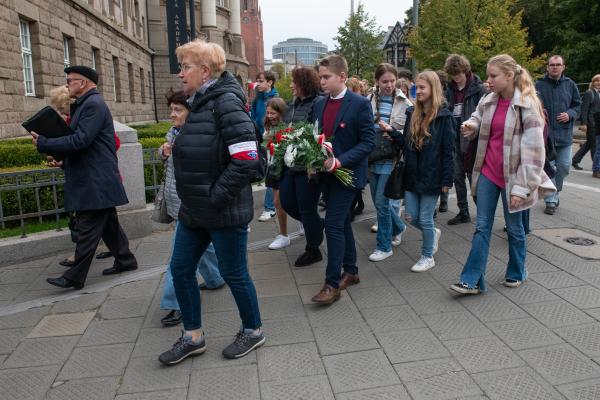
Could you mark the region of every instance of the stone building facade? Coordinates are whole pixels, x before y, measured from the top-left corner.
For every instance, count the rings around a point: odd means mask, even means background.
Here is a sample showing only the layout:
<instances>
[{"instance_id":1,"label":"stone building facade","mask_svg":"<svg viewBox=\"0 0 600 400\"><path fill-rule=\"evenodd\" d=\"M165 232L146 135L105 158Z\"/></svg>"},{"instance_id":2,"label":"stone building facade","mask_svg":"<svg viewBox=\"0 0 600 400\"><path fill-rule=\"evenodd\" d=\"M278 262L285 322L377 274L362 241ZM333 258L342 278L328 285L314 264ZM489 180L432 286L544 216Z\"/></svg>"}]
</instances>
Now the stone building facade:
<instances>
[{"instance_id":1,"label":"stone building facade","mask_svg":"<svg viewBox=\"0 0 600 400\"><path fill-rule=\"evenodd\" d=\"M264 51L263 28L261 16L261 11L258 4L258 0L242 0L241 7L241 18L242 36L244 40L246 53L246 58L249 64L248 77L253 81L258 73L265 70L264 61Z\"/></svg>"},{"instance_id":2,"label":"stone building facade","mask_svg":"<svg viewBox=\"0 0 600 400\"><path fill-rule=\"evenodd\" d=\"M244 44L241 34L240 5L240 0L195 0L195 29L197 37L202 37L223 47L227 55L226 69L233 73L242 85L248 78L248 63L245 57ZM148 27L150 43L150 47L155 51L154 62L156 89L156 106L158 118L163 119L168 118L169 112L166 102L166 94L172 89L177 90L181 85L177 75L170 74L169 65L168 40L166 26L166 0L146 0L148 4ZM188 8L186 21L188 28L190 23L189 12Z\"/></svg>"},{"instance_id":3,"label":"stone building facade","mask_svg":"<svg viewBox=\"0 0 600 400\"><path fill-rule=\"evenodd\" d=\"M169 71L165 0L0 0L0 139L24 135L26 131L20 126L21 122L47 104L50 89L65 84L64 66L80 64L95 67L99 74L99 90L106 100L115 120L125 123L150 121L169 118L165 98L167 91L181 87L178 78ZM242 34L240 0L194 0L196 34L222 46L227 54L226 68L232 72L242 84L248 81L248 66ZM262 51L262 23L259 47ZM187 21L189 30L189 8Z\"/></svg>"},{"instance_id":4,"label":"stone building facade","mask_svg":"<svg viewBox=\"0 0 600 400\"><path fill-rule=\"evenodd\" d=\"M82 64L97 68L99 75L99 90L106 100L115 119L124 122L153 120L155 115L152 95L151 50L148 46L146 28L146 0L0 0L0 139L26 134L20 123L47 104L50 89L65 84L64 66Z\"/></svg>"}]
</instances>

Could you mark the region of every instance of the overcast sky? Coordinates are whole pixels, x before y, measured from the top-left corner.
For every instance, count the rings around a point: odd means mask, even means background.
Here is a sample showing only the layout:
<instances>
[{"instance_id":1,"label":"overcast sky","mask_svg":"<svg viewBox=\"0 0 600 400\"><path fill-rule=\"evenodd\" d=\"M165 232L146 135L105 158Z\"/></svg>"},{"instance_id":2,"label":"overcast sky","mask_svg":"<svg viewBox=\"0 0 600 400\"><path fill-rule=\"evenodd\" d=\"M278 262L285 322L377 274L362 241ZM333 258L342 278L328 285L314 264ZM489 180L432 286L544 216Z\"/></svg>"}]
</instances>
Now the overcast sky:
<instances>
[{"instance_id":1,"label":"overcast sky","mask_svg":"<svg viewBox=\"0 0 600 400\"><path fill-rule=\"evenodd\" d=\"M272 59L272 46L291 37L307 37L325 43L330 51L335 48L333 37L337 36L337 28L342 25L349 16L351 0L258 0L262 13L265 58ZM412 4L413 0L361 0L369 17L374 17L379 25L387 31L387 26L393 25L398 21L403 22L405 12ZM354 0L356 9L359 0Z\"/></svg>"}]
</instances>

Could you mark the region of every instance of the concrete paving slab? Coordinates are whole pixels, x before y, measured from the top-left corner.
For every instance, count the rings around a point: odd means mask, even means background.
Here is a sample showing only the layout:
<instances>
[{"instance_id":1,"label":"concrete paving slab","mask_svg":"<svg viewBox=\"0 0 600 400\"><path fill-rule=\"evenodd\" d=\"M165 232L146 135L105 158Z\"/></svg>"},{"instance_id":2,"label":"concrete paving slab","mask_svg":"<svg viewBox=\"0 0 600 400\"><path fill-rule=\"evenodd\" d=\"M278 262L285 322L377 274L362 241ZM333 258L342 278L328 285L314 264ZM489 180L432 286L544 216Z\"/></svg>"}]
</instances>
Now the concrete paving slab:
<instances>
[{"instance_id":1,"label":"concrete paving slab","mask_svg":"<svg viewBox=\"0 0 600 400\"><path fill-rule=\"evenodd\" d=\"M315 341L312 330L306 317L302 316L298 316L291 318L280 318L272 320L263 320L263 330L268 333L267 341L264 345L271 346L307 342Z\"/></svg>"},{"instance_id":2,"label":"concrete paving slab","mask_svg":"<svg viewBox=\"0 0 600 400\"><path fill-rule=\"evenodd\" d=\"M228 367L216 369L192 371L189 390L189 398L194 399L198 399L202 398L218 400L242 399L255 400L260 400L260 395L256 365L246 365L242 366Z\"/></svg>"},{"instance_id":3,"label":"concrete paving slab","mask_svg":"<svg viewBox=\"0 0 600 400\"><path fill-rule=\"evenodd\" d=\"M80 338L77 336L67 336L65 337L57 337L33 339L24 339L3 364L3 368L12 368L31 367L60 364L64 364L68 358Z\"/></svg>"},{"instance_id":4,"label":"concrete paving slab","mask_svg":"<svg viewBox=\"0 0 600 400\"><path fill-rule=\"evenodd\" d=\"M476 296L463 296L456 299L462 304L481 321L488 322L517 319L520 318L524 318L528 316L523 310L505 297L496 293L485 293L487 294Z\"/></svg>"},{"instance_id":5,"label":"concrete paving slab","mask_svg":"<svg viewBox=\"0 0 600 400\"><path fill-rule=\"evenodd\" d=\"M543 377L549 382L554 385L564 384L586 379L600 379L600 366L568 344L562 344L541 348L522 351L518 354Z\"/></svg>"},{"instance_id":6,"label":"concrete paving slab","mask_svg":"<svg viewBox=\"0 0 600 400\"><path fill-rule=\"evenodd\" d=\"M562 385L561 385L556 388L570 400L592 400L600 398L600 382L597 380L590 380L586 381Z\"/></svg>"},{"instance_id":7,"label":"concrete paving slab","mask_svg":"<svg viewBox=\"0 0 600 400\"><path fill-rule=\"evenodd\" d=\"M491 400L512 400L516 399L547 400L560 400L564 399L557 391L529 367L519 368L483 373L473 375L474 379L477 383Z\"/></svg>"},{"instance_id":8,"label":"concrete paving slab","mask_svg":"<svg viewBox=\"0 0 600 400\"><path fill-rule=\"evenodd\" d=\"M165 391L146 392L138 393L117 395L114 400L179 400L187 398L187 388L178 388Z\"/></svg>"},{"instance_id":9,"label":"concrete paving slab","mask_svg":"<svg viewBox=\"0 0 600 400\"><path fill-rule=\"evenodd\" d=\"M400 330L411 329L425 327L426 325L412 309L409 305L402 305L401 306L397 306L377 308L373 308L364 313L364 317L373 332L379 333L392 332Z\"/></svg>"},{"instance_id":10,"label":"concrete paving slab","mask_svg":"<svg viewBox=\"0 0 600 400\"><path fill-rule=\"evenodd\" d=\"M379 342L383 348L387 357L393 364L447 357L449 356L448 351L437 338L433 335L429 329L424 328L422 329L414 329L402 331L375 334Z\"/></svg>"},{"instance_id":11,"label":"concrete paving slab","mask_svg":"<svg viewBox=\"0 0 600 400\"><path fill-rule=\"evenodd\" d=\"M566 326L584 324L594 322L594 319L572 305L564 301L554 301L554 302L531 304L522 306L524 310L549 328L556 328Z\"/></svg>"},{"instance_id":12,"label":"concrete paving slab","mask_svg":"<svg viewBox=\"0 0 600 400\"><path fill-rule=\"evenodd\" d=\"M381 307L400 305L406 304L406 302L396 289L389 285L377 287L378 288L362 287L362 285L356 285L348 288L348 292L354 303L359 309L365 313L368 313L367 309Z\"/></svg>"},{"instance_id":13,"label":"concrete paving slab","mask_svg":"<svg viewBox=\"0 0 600 400\"><path fill-rule=\"evenodd\" d=\"M574 346L584 354L590 357L600 357L600 323L596 323L589 325L573 326L556 329L555 332L568 342Z\"/></svg>"},{"instance_id":14,"label":"concrete paving slab","mask_svg":"<svg viewBox=\"0 0 600 400\"><path fill-rule=\"evenodd\" d=\"M353 352L380 348L379 344L373 335L369 327L363 323L356 324L351 323L344 325L325 326L313 328L314 333L314 337L318 346L320 355L329 355Z\"/></svg>"},{"instance_id":15,"label":"concrete paving slab","mask_svg":"<svg viewBox=\"0 0 600 400\"><path fill-rule=\"evenodd\" d=\"M600 289L587 285L586 286L572 287L568 287L555 289L552 291L562 298L566 300L575 306L581 309L600 307Z\"/></svg>"},{"instance_id":16,"label":"concrete paving slab","mask_svg":"<svg viewBox=\"0 0 600 400\"><path fill-rule=\"evenodd\" d=\"M362 390L344 393L337 394L336 398L339 400L409 400L411 399L403 385L395 385L393 386L388 386L381 388Z\"/></svg>"},{"instance_id":17,"label":"concrete paving slab","mask_svg":"<svg viewBox=\"0 0 600 400\"><path fill-rule=\"evenodd\" d=\"M75 349L65 364L60 373L58 379L63 380L111 376L122 376L133 349L133 344L122 344L87 347L79 347Z\"/></svg>"},{"instance_id":18,"label":"concrete paving slab","mask_svg":"<svg viewBox=\"0 0 600 400\"><path fill-rule=\"evenodd\" d=\"M468 373L473 373L519 367L525 364L516 354L496 337L491 336L487 337L463 339L447 341L443 343L464 368Z\"/></svg>"},{"instance_id":19,"label":"concrete paving slab","mask_svg":"<svg viewBox=\"0 0 600 400\"><path fill-rule=\"evenodd\" d=\"M98 320L92 321L80 341L78 346L91 346L132 342L135 343L142 325L143 317L133 318L113 320Z\"/></svg>"},{"instance_id":20,"label":"concrete paving slab","mask_svg":"<svg viewBox=\"0 0 600 400\"><path fill-rule=\"evenodd\" d=\"M38 323L48 312L49 308L47 307L38 307L29 310L7 316L0 317L0 329L16 328L21 327L32 327Z\"/></svg>"},{"instance_id":21,"label":"concrete paving slab","mask_svg":"<svg viewBox=\"0 0 600 400\"><path fill-rule=\"evenodd\" d=\"M0 331L0 354L8 354L12 352L16 348L18 344L22 339L31 329L29 328L17 328L15 329L6 329Z\"/></svg>"},{"instance_id":22,"label":"concrete paving slab","mask_svg":"<svg viewBox=\"0 0 600 400\"><path fill-rule=\"evenodd\" d=\"M323 375L291 379L284 382L266 382L261 384L262 400L334 400L334 398L327 376Z\"/></svg>"},{"instance_id":23,"label":"concrete paving slab","mask_svg":"<svg viewBox=\"0 0 600 400\"><path fill-rule=\"evenodd\" d=\"M46 400L78 400L82 399L91 400L110 400L114 399L119 383L119 377L108 377L104 378L96 378L76 380L72 380L51 388L46 395Z\"/></svg>"},{"instance_id":24,"label":"concrete paving slab","mask_svg":"<svg viewBox=\"0 0 600 400\"><path fill-rule=\"evenodd\" d=\"M600 237L584 231L580 229L543 229L535 231L535 235L559 248L566 250L580 257L591 259L600 259Z\"/></svg>"},{"instance_id":25,"label":"concrete paving slab","mask_svg":"<svg viewBox=\"0 0 600 400\"><path fill-rule=\"evenodd\" d=\"M468 312L459 312L457 313L449 313L425 315L422 318L430 329L438 339L443 340L467 338L491 335L491 331Z\"/></svg>"},{"instance_id":26,"label":"concrete paving slab","mask_svg":"<svg viewBox=\"0 0 600 400\"><path fill-rule=\"evenodd\" d=\"M187 388L190 383L190 374L192 363L186 362L173 366L166 367L161 364L156 357L142 357L132 359L127 366L122 383L118 390L118 394L145 392L161 391L173 389ZM200 398L198 396L191 398ZM150 397L141 397L145 399Z\"/></svg>"},{"instance_id":27,"label":"concrete paving slab","mask_svg":"<svg viewBox=\"0 0 600 400\"><path fill-rule=\"evenodd\" d=\"M98 314L104 319L114 319L138 317L145 316L152 300L153 299L145 295L144 297L126 298L109 298L98 311Z\"/></svg>"},{"instance_id":28,"label":"concrete paving slab","mask_svg":"<svg viewBox=\"0 0 600 400\"><path fill-rule=\"evenodd\" d=\"M328 356L323 357L323 361L334 392L335 394L346 392L350 392L364 389L368 389L399 384L400 380L382 350L370 350L359 352Z\"/></svg>"},{"instance_id":29,"label":"concrete paving slab","mask_svg":"<svg viewBox=\"0 0 600 400\"><path fill-rule=\"evenodd\" d=\"M79 335L83 334L89 324L96 314L95 312L84 312L86 313L63 314L49 315L44 317L33 329L26 338L33 338L59 336L64 336Z\"/></svg>"},{"instance_id":30,"label":"concrete paving slab","mask_svg":"<svg viewBox=\"0 0 600 400\"><path fill-rule=\"evenodd\" d=\"M260 348L257 353L259 375L261 381L286 381L290 379L301 377L317 375L321 375L325 373L322 362L319 356L315 343L299 343L297 344Z\"/></svg>"},{"instance_id":31,"label":"concrete paving slab","mask_svg":"<svg viewBox=\"0 0 600 400\"><path fill-rule=\"evenodd\" d=\"M52 366L27 368L7 369L0 370L0 394L1 392L4 400L39 400L43 399L45 394L51 386L61 366Z\"/></svg>"},{"instance_id":32,"label":"concrete paving slab","mask_svg":"<svg viewBox=\"0 0 600 400\"><path fill-rule=\"evenodd\" d=\"M512 350L521 350L531 348L563 343L563 341L551 331L535 320L530 318L507 321L491 322L487 324L493 332L509 346Z\"/></svg>"}]
</instances>

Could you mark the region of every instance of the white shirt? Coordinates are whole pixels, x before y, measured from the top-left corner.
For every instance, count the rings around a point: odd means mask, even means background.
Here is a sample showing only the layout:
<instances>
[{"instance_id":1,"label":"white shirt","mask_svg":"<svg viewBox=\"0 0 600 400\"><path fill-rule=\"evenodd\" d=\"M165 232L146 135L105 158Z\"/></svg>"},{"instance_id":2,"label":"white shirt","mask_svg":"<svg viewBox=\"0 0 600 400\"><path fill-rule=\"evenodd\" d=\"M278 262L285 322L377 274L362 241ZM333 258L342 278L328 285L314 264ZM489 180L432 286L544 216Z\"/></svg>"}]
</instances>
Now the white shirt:
<instances>
[{"instance_id":1,"label":"white shirt","mask_svg":"<svg viewBox=\"0 0 600 400\"><path fill-rule=\"evenodd\" d=\"M330 95L330 99L334 100L341 99L345 96L347 89L348 88L344 88L344 89L341 93L334 97Z\"/></svg>"}]
</instances>

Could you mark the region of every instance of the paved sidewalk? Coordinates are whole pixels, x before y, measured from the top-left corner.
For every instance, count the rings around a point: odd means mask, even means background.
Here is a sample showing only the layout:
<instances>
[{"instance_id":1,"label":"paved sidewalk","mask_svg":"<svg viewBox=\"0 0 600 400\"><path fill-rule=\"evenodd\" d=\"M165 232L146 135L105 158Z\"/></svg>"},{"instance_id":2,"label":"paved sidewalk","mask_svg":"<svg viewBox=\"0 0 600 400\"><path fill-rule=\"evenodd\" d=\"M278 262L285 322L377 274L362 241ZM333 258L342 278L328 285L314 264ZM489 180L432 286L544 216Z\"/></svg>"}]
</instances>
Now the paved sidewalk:
<instances>
[{"instance_id":1,"label":"paved sidewalk","mask_svg":"<svg viewBox=\"0 0 600 400\"><path fill-rule=\"evenodd\" d=\"M293 268L293 262L305 244L301 237L283 252L265 249L275 232L275 222L252 222L250 268L258 291L267 344L244 358L232 361L222 359L221 349L233 339L240 322L230 291L201 292L208 352L169 369L160 365L156 357L178 338L179 328L161 328L160 319L166 312L158 309L163 268L170 254L171 232L158 233L132 243L141 266L139 271L108 279L100 276L101 269L111 265L111 260L94 261L86 290L94 293L54 290L45 283L46 276L58 276L64 269L56 263L67 254L0 268L0 326L0 399L116 399L121 400L196 399L282 399L344 399L600 399L600 252L596 246L597 259L586 259L538 237L550 233L560 234L562 227L583 230L582 235L600 235L600 181L584 171L571 173L556 216L544 216L542 203L532 211L532 234L528 237L527 264L531 278L517 290L500 286L507 258L507 243L499 206L488 267L489 294L471 297L455 297L446 288L456 281L469 250L473 224L450 227L445 222L456 213L455 201L450 199L450 212L438 215L438 226L443 230L434 270L419 275L408 271L420 254L420 234L410 227L393 257L377 264L367 261L376 237L369 231L374 212L367 192L364 197L369 207L353 226L357 242L361 283L344 292L340 301L328 307L313 306L309 300L324 281L324 263L306 268Z\"/></svg>"}]
</instances>

